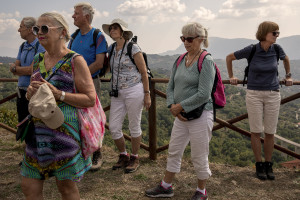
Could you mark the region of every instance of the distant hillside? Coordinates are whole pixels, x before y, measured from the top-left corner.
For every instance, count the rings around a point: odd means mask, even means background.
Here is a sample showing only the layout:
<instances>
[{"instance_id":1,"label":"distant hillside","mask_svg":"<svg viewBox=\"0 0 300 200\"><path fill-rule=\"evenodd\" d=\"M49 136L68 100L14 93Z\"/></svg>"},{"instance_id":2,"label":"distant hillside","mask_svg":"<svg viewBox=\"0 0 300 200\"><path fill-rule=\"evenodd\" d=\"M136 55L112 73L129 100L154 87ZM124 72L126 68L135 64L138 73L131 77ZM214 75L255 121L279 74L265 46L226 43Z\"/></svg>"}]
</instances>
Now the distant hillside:
<instances>
[{"instance_id":1,"label":"distant hillside","mask_svg":"<svg viewBox=\"0 0 300 200\"><path fill-rule=\"evenodd\" d=\"M225 58L228 54L240 49L241 49L250 44L254 44L257 43L257 40L246 39L242 38L228 39L216 37L213 37L209 38L209 47L206 49L212 54L214 58L221 59L225 59ZM299 60L300 58L300 50L299 46L300 42L300 35L295 36L280 38L276 42L281 45L291 60ZM175 50L171 50L161 54L159 55L168 55L181 54L186 51L183 44L182 44Z\"/></svg>"},{"instance_id":2,"label":"distant hillside","mask_svg":"<svg viewBox=\"0 0 300 200\"><path fill-rule=\"evenodd\" d=\"M11 63L16 61L16 58L8 57L4 57L0 56L0 63Z\"/></svg>"}]
</instances>

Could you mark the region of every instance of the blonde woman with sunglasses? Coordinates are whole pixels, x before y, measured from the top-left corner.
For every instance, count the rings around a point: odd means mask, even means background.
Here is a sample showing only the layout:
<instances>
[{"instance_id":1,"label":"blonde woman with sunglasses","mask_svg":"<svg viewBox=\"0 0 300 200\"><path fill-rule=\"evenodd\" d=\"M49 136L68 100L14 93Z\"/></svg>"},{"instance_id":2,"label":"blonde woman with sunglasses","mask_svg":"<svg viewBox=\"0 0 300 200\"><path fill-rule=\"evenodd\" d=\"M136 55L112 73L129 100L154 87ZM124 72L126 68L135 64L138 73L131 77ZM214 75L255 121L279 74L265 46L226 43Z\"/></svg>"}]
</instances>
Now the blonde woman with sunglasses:
<instances>
[{"instance_id":1,"label":"blonde woman with sunglasses","mask_svg":"<svg viewBox=\"0 0 300 200\"><path fill-rule=\"evenodd\" d=\"M251 144L255 159L256 164L256 177L263 180L269 179L274 181L275 177L273 171L271 159L274 146L274 135L276 132L280 107L281 98L279 90L278 65L278 59L283 60L284 67L286 72L285 79L285 85L290 87L293 83L291 76L289 59L280 45L275 44L280 33L278 24L269 21L265 21L260 24L256 33L256 37L259 43L245 47L245 48L230 54L226 57L226 62L231 85L237 85L238 79L234 76L233 71L232 61L245 58L252 61L248 65L249 67L246 100L246 105L247 109L251 134ZM265 162L262 162L260 137L263 132L264 134L264 148Z\"/></svg>"},{"instance_id":2,"label":"blonde woman with sunglasses","mask_svg":"<svg viewBox=\"0 0 300 200\"><path fill-rule=\"evenodd\" d=\"M172 182L176 173L180 172L182 157L186 147L190 142L191 148L191 157L197 177L197 187L195 192L191 199L194 200L207 199L208 197L205 187L207 179L211 176L211 172L208 161L209 145L212 136L213 120L213 106L211 96L216 71L213 59L210 55L207 55L203 62L201 72L199 74L198 63L199 58L203 51L202 47L208 47L208 34L207 29L197 22L186 24L182 29L182 35L180 38L186 48L187 52L177 67L177 59L173 66L167 90L167 105L170 109L170 111L175 118L171 135L168 152L167 165L163 180L157 186L146 191L146 196L155 198L164 197L171 197L174 195L172 187ZM199 113L203 113L195 115L192 113Z\"/></svg>"},{"instance_id":3,"label":"blonde woman with sunglasses","mask_svg":"<svg viewBox=\"0 0 300 200\"><path fill-rule=\"evenodd\" d=\"M42 85L47 84L50 89L63 116L61 122L57 123L58 118L48 119L47 123L36 117L33 118L34 126L34 131L26 141L27 144L21 169L22 181L21 186L26 199L43 199L43 187L44 181L50 177L55 177L58 190L61 194L63 200L79 200L80 196L76 183L82 179L85 172L91 168L91 158L86 159L82 156L79 123L77 112L77 108L82 108L91 107L95 104L96 94L92 79L87 65L83 57L68 49L65 44L70 38L68 25L62 15L52 12L43 14L38 18L37 25L32 28L34 33L38 38L41 45L45 48L46 52L38 54L34 57L33 72L30 85L27 91L26 96L29 101ZM50 126L50 122L57 126ZM77 91L74 93L74 84ZM49 81L45 81L50 77L52 77Z\"/></svg>"}]
</instances>

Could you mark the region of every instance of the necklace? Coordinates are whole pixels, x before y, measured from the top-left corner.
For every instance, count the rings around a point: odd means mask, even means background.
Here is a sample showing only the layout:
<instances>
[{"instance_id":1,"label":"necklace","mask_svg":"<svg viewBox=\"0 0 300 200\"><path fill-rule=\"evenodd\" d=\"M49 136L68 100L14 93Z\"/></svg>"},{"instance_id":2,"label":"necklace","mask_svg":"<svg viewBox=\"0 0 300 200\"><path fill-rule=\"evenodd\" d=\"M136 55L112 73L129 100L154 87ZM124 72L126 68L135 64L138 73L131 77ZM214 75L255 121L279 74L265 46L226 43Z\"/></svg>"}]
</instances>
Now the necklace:
<instances>
[{"instance_id":1,"label":"necklace","mask_svg":"<svg viewBox=\"0 0 300 200\"><path fill-rule=\"evenodd\" d=\"M195 55L191 61L189 61L188 57L186 60L186 66L189 67L190 65L194 60L201 50L201 48Z\"/></svg>"}]
</instances>

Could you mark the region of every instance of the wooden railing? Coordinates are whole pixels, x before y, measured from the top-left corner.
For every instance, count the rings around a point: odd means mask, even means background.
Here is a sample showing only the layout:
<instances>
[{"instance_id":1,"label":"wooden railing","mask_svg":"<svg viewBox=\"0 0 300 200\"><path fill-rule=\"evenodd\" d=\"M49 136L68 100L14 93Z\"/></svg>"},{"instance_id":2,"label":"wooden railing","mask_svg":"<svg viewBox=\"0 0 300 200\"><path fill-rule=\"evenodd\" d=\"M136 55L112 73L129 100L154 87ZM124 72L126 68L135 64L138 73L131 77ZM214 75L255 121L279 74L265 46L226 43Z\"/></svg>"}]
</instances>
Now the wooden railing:
<instances>
[{"instance_id":1,"label":"wooden railing","mask_svg":"<svg viewBox=\"0 0 300 200\"><path fill-rule=\"evenodd\" d=\"M168 144L163 146L157 147L157 137L156 114L156 98L159 97L166 98L166 94L161 91L156 89L156 83L162 83L166 84L170 80L166 79L154 78L151 81L150 92L151 90L151 100L152 104L148 112L149 145L141 143L141 148L142 148L149 152L149 158L153 160L157 160L157 153L161 152L168 149ZM248 137L251 137L251 133L234 125L236 123L249 117L247 113L246 113L242 115L232 119L226 121L217 117L215 122L219 123L213 127L213 131L215 131L225 127L237 132ZM295 152L274 143L274 148L286 154L294 157L300 160L300 153ZM300 98L300 93L298 93L281 100L281 105L289 102ZM0 100L0 105L5 102L10 100L16 97L16 93ZM0 122L0 127L4 128L14 133L16 132L16 130ZM10 79L0 78L0 82L17 82L17 79ZM124 135L125 139L131 140L131 137L125 134ZM223 80L223 84L230 84L228 80ZM300 85L300 81L294 81L294 85ZM101 79L102 82L109 82L109 79ZM109 110L110 106L104 108L105 112ZM239 79L238 84L243 84ZM108 124L105 124L106 128L109 128ZM261 138L261 141L264 142L264 138Z\"/></svg>"}]
</instances>

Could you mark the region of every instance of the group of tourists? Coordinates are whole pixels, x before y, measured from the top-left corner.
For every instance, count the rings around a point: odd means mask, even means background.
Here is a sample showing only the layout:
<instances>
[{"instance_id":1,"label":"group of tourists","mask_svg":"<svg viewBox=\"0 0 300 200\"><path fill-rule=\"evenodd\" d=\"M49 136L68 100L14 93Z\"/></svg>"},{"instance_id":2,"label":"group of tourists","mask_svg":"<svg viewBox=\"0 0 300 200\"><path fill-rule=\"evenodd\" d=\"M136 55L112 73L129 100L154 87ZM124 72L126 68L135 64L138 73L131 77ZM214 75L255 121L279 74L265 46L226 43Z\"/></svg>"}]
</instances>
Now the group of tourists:
<instances>
[{"instance_id":1,"label":"group of tourists","mask_svg":"<svg viewBox=\"0 0 300 200\"><path fill-rule=\"evenodd\" d=\"M79 28L71 36L65 19L60 13L48 12L40 15L37 20L32 17L24 17L18 30L25 42L20 46L16 62L10 66L10 72L19 76L17 105L18 121L21 122L29 113L31 101L40 88L47 85L55 99L58 112L63 112L63 123L55 128L56 118L45 120L33 117L34 131L26 141L26 147L21 167L22 182L21 186L26 199L42 199L44 179L54 176L62 199L79 200L80 196L76 183L81 180L85 172L99 170L103 162L103 152L100 147L86 160L82 154L80 132L77 109L91 107L95 104L96 94L100 100L101 92L100 74L109 53L108 61L111 74L111 99L109 119L109 130L120 155L111 170L123 169L125 173L135 172L139 166L139 150L142 137L141 118L143 107L149 109L151 102L147 69L141 48L135 43L128 47L133 34L127 23L120 19L115 19L110 23L102 25L102 31L114 41L109 47L102 32L91 26L95 9L88 3L79 3L74 6L74 25ZM208 55L203 59L201 74L198 67L198 59L208 46L208 30L196 21L183 26L181 39L187 52L180 62L174 62L167 90L167 106L175 119L171 133L166 170L160 184L145 191L147 197L170 197L174 195L172 185L175 174L180 172L183 153L187 145L191 144L191 157L197 177L197 187L192 199L207 199L206 182L212 174L209 165L208 157L214 119L214 100L211 95L214 85L216 70L212 56ZM256 163L256 176L260 179L275 179L272 167L272 155L281 99L279 90L278 67L278 59L283 60L286 75L285 85L290 87L293 83L290 70L289 58L276 42L279 32L279 27L275 22L265 21L259 25L256 36L259 42L230 54L225 58L231 85L237 85L238 80L233 74L232 61L252 57L249 66L246 100L251 134L251 143ZM131 154L126 148L122 127L126 113L128 116L131 139ZM265 137L264 148L265 162L262 158L260 137L263 132ZM193 114L192 118L186 117Z\"/></svg>"}]
</instances>

